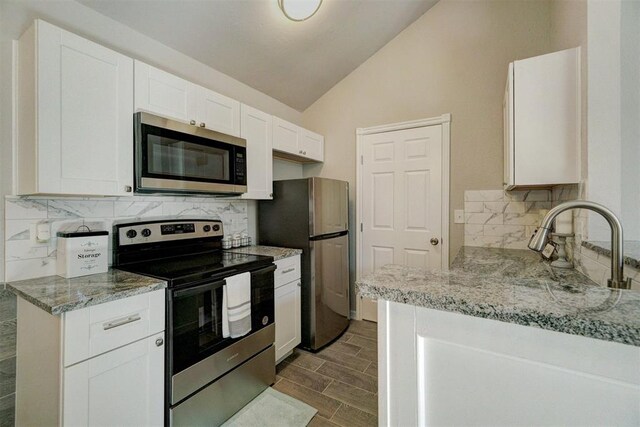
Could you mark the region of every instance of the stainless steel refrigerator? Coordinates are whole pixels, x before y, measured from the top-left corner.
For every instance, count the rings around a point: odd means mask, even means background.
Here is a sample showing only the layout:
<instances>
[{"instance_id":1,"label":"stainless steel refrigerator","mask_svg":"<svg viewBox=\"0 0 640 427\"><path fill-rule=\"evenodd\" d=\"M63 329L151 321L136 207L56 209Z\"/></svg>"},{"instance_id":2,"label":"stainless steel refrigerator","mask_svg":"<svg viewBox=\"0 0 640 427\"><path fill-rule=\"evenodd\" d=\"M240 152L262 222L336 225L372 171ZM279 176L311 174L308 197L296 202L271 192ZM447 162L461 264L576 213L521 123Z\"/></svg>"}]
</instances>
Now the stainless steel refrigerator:
<instances>
[{"instance_id":1,"label":"stainless steel refrigerator","mask_svg":"<svg viewBox=\"0 0 640 427\"><path fill-rule=\"evenodd\" d=\"M349 246L348 221L348 182L323 178L309 178L274 182L274 196L273 200L259 202L258 212L259 244L303 249L301 260L302 272L302 342L301 347L315 351L337 338L349 325Z\"/></svg>"}]
</instances>

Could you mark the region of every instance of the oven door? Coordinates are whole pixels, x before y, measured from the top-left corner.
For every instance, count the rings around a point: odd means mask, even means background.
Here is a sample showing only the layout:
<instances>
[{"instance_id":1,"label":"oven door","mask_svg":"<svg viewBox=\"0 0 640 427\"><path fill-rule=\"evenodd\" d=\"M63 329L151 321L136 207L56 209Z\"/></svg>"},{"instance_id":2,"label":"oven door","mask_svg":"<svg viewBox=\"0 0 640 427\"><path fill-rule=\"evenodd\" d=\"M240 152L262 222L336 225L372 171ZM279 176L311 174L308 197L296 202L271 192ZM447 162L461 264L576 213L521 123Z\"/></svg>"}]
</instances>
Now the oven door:
<instances>
[{"instance_id":1,"label":"oven door","mask_svg":"<svg viewBox=\"0 0 640 427\"><path fill-rule=\"evenodd\" d=\"M174 405L270 345L274 342L274 284L273 273L276 267L272 264L268 267L251 272L251 333L236 339L222 337L222 306L224 279L215 280L208 283L172 291L169 300L169 319L168 378L171 382L169 403Z\"/></svg>"},{"instance_id":2,"label":"oven door","mask_svg":"<svg viewBox=\"0 0 640 427\"><path fill-rule=\"evenodd\" d=\"M135 121L136 139L135 150L136 192L174 192L239 193L246 192L246 143L243 139L165 119L145 113L137 113Z\"/></svg>"}]
</instances>

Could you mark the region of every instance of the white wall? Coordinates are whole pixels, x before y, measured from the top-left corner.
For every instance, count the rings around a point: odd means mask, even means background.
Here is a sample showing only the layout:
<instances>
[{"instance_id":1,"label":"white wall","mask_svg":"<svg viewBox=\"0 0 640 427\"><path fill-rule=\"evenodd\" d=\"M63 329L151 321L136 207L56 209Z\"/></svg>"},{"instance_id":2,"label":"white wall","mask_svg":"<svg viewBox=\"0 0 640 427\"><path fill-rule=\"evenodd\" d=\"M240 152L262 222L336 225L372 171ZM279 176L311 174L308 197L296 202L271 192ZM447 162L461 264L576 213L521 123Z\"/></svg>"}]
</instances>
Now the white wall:
<instances>
[{"instance_id":1,"label":"white wall","mask_svg":"<svg viewBox=\"0 0 640 427\"><path fill-rule=\"evenodd\" d=\"M624 227L626 240L640 240L640 141L640 2L615 0L588 0L589 73L588 78L588 131L589 135L588 156L588 198L612 209L620 218ZM610 240L610 228L598 214L589 214L588 240Z\"/></svg>"},{"instance_id":2,"label":"white wall","mask_svg":"<svg viewBox=\"0 0 640 427\"><path fill-rule=\"evenodd\" d=\"M183 54L168 47L81 4L68 0L59 1L4 0L0 2L0 198L13 193L11 128L13 120L11 95L12 85L12 40L17 39L28 27L35 18L41 18L68 30L130 56L144 61L190 80L266 112L295 123L301 123L301 113L266 95ZM249 203L250 229L255 229L255 203ZM0 279L4 277L4 246L0 244ZM4 210L0 208L0 224L4 224ZM4 241L4 227L0 227L0 241Z\"/></svg>"}]
</instances>

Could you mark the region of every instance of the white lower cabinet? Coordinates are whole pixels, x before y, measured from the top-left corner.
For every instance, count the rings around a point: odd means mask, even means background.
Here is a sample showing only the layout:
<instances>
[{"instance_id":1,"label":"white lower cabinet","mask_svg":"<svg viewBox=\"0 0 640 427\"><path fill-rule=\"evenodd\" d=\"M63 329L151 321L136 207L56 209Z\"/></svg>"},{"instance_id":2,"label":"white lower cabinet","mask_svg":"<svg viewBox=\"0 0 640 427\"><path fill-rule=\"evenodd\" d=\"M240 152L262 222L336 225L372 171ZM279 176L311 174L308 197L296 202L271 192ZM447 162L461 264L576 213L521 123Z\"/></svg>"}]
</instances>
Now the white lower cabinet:
<instances>
[{"instance_id":1,"label":"white lower cabinet","mask_svg":"<svg viewBox=\"0 0 640 427\"><path fill-rule=\"evenodd\" d=\"M301 281L297 280L280 287L275 290L275 315L276 329L275 340L276 362L285 356L297 346L301 341Z\"/></svg>"},{"instance_id":2,"label":"white lower cabinet","mask_svg":"<svg viewBox=\"0 0 640 427\"><path fill-rule=\"evenodd\" d=\"M68 312L58 316L51 314L18 297L16 387L16 425L107 426L160 426L164 424L165 290L159 290Z\"/></svg>"},{"instance_id":3,"label":"white lower cabinet","mask_svg":"<svg viewBox=\"0 0 640 427\"><path fill-rule=\"evenodd\" d=\"M288 355L301 341L301 272L300 255L294 256L274 261L277 267L275 274L275 324L276 328L275 341L276 362L280 361Z\"/></svg>"},{"instance_id":4,"label":"white lower cabinet","mask_svg":"<svg viewBox=\"0 0 640 427\"><path fill-rule=\"evenodd\" d=\"M162 426L164 419L164 333L160 333L114 350L64 369L63 416L63 425L70 426Z\"/></svg>"},{"instance_id":5,"label":"white lower cabinet","mask_svg":"<svg viewBox=\"0 0 640 427\"><path fill-rule=\"evenodd\" d=\"M596 425L639 426L640 419L640 348L629 345L437 310L382 300L378 302L379 364L379 426L509 426L524 425L547 426L575 426Z\"/></svg>"}]
</instances>

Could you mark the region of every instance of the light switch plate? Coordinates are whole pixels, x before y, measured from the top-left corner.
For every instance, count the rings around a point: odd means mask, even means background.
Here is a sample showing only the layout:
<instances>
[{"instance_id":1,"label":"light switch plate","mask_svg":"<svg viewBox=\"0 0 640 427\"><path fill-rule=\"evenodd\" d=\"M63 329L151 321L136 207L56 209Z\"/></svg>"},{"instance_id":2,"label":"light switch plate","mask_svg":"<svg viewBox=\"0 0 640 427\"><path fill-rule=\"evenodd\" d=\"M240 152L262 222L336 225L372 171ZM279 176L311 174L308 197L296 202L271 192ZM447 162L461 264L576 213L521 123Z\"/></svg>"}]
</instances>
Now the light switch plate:
<instances>
[{"instance_id":1,"label":"light switch plate","mask_svg":"<svg viewBox=\"0 0 640 427\"><path fill-rule=\"evenodd\" d=\"M459 224L463 224L464 222L464 210L460 209L456 209L455 211L454 209L454 223Z\"/></svg>"}]
</instances>

